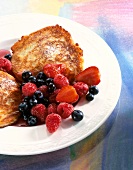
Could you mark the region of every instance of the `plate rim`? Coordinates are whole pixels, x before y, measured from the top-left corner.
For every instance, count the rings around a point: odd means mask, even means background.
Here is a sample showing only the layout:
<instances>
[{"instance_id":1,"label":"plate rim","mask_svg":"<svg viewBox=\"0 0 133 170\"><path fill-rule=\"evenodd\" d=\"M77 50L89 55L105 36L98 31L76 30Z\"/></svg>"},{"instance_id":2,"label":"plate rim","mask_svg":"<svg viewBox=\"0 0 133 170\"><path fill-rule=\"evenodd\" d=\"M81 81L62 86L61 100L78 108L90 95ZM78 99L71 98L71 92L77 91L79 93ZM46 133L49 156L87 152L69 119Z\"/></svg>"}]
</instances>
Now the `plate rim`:
<instances>
[{"instance_id":1,"label":"plate rim","mask_svg":"<svg viewBox=\"0 0 133 170\"><path fill-rule=\"evenodd\" d=\"M83 28L87 31L87 30L89 31L94 35L104 44L105 44L108 49L112 54L113 57L114 55L115 64L117 65L119 81L119 89L118 89L115 101L113 105L110 109L110 113L107 114L100 124L99 124L88 133L89 134L79 138L73 142L68 142L68 143L58 147L54 149L48 149L47 151L43 151L42 149L42 153L40 150L36 151L33 149L35 151L27 152L22 152L22 149L19 153L15 148L14 151L4 150L0 153L2 154L11 155L33 155L37 154L46 153L54 151L65 148L76 143L80 141L91 134L101 126L106 120L114 109L118 101L120 94L121 90L121 86L122 82L121 75L120 67L117 59L115 55L111 49L103 39L97 34L88 28L74 21L59 16L55 16L47 14L31 13L24 13L22 14L17 14L2 16L3 19L8 18L15 17L19 17L19 16L23 17L28 16L32 17L35 16L39 17L41 16L45 18L45 17L56 18L60 20L64 20L68 22L68 23L72 23L78 25ZM25 145L21 144L18 144L18 148L20 146L21 148L25 147ZM39 145L43 145L43 141L37 144ZM12 144L8 144L8 149L9 147L9 146L13 146ZM11 40L9 39L5 39L4 41ZM27 146L31 144L26 144L26 146ZM1 21L1 16L0 19ZM15 36L14 38L16 38ZM7 144L6 145L7 147Z\"/></svg>"}]
</instances>

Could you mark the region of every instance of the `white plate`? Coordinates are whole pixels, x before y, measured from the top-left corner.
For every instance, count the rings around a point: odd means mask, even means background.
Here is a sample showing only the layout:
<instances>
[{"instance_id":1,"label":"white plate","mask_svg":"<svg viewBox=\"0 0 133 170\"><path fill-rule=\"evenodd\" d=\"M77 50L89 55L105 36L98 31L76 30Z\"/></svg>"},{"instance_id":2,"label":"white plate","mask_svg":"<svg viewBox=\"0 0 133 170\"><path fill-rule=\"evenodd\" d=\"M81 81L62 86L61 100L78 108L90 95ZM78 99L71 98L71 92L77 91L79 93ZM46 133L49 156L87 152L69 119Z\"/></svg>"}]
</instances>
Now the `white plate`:
<instances>
[{"instance_id":1,"label":"white plate","mask_svg":"<svg viewBox=\"0 0 133 170\"><path fill-rule=\"evenodd\" d=\"M68 119L62 123L61 127L53 134L49 134L46 129L45 125L34 127L19 127L9 126L5 128L0 129L0 154L19 155L31 155L36 154L45 153L57 150L67 147L83 139L89 135L102 125L112 112L117 103L120 94L121 84L121 75L119 65L116 58L114 54L105 42L96 34L87 28L79 24L69 20L63 18L41 14L20 14L16 15L5 16L0 18L0 49L10 49L11 45L19 38L23 35L25 35L37 30L46 26L58 24L62 26L70 32L75 42L79 43L80 47L83 49L84 53L85 67L95 65L100 69L101 75L101 83L99 84L99 88L100 92L95 98L95 100L89 103L82 101L75 108L84 111L84 119L80 122L76 123L70 119Z\"/></svg>"}]
</instances>

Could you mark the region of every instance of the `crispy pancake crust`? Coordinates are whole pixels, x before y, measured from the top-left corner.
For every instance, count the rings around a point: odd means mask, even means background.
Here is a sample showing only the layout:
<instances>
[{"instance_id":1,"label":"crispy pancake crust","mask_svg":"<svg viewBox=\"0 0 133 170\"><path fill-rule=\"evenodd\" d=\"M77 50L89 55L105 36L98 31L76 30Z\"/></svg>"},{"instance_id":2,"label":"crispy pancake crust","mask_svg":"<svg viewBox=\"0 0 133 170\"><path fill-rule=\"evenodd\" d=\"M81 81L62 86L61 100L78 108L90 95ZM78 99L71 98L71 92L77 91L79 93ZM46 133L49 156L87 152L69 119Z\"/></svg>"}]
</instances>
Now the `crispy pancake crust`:
<instances>
[{"instance_id":1,"label":"crispy pancake crust","mask_svg":"<svg viewBox=\"0 0 133 170\"><path fill-rule=\"evenodd\" d=\"M4 127L9 125L12 124L17 121L20 114L18 111L18 106L21 101L21 94L19 86L14 77L5 72L1 71L0 72L0 127Z\"/></svg>"},{"instance_id":2,"label":"crispy pancake crust","mask_svg":"<svg viewBox=\"0 0 133 170\"><path fill-rule=\"evenodd\" d=\"M49 26L32 33L30 35L21 37L21 40L18 40L11 48L13 54L11 62L12 62L12 69L15 76L18 80L21 80L21 76L22 72L26 70L31 71L34 76L40 71L42 71L45 64L50 63L62 63L66 65L67 71L67 77L68 77L70 81L74 79L75 75L76 75L81 71L83 70L83 50L78 46L80 45L74 43L71 36L69 32L64 29L60 26L58 25L54 25L56 26Z\"/></svg>"}]
</instances>

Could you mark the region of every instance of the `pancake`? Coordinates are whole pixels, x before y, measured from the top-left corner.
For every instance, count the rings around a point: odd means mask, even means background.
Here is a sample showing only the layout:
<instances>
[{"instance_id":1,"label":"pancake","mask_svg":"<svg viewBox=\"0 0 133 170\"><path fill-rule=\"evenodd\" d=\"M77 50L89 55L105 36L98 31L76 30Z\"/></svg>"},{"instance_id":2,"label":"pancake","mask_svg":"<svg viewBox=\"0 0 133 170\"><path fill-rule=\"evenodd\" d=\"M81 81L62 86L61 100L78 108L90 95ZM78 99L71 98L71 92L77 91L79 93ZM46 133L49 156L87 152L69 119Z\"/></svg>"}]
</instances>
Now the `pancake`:
<instances>
[{"instance_id":1,"label":"pancake","mask_svg":"<svg viewBox=\"0 0 133 170\"><path fill-rule=\"evenodd\" d=\"M21 100L21 94L20 90L19 85L16 81L15 78L6 72L0 71L0 127L4 127L12 124L17 121L20 114L18 110L18 105L20 104Z\"/></svg>"},{"instance_id":2,"label":"pancake","mask_svg":"<svg viewBox=\"0 0 133 170\"><path fill-rule=\"evenodd\" d=\"M75 75L76 75L83 70L83 51L79 46L79 45L72 40L71 34L60 26L58 25L54 25L56 26L49 26L41 29L26 36L22 36L21 39L16 42L11 48L13 54L11 62L12 62L12 69L14 74L17 79L21 81L21 76L23 71L28 70L26 71L31 71L34 76L39 72L43 70L44 65L50 63L62 63L66 65L67 75L66 75L69 79L70 81L74 80Z\"/></svg>"}]
</instances>

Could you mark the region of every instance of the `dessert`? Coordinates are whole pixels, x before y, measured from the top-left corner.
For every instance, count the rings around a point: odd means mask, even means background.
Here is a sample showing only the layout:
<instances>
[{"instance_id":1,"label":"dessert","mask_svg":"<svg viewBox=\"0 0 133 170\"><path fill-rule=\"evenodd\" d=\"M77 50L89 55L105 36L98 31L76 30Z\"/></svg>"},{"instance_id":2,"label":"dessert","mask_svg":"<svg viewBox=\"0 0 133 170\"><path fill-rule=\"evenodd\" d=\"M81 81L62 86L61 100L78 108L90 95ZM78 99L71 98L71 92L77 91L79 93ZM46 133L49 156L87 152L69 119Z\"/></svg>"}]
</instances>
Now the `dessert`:
<instances>
[{"instance_id":1,"label":"dessert","mask_svg":"<svg viewBox=\"0 0 133 170\"><path fill-rule=\"evenodd\" d=\"M12 124L18 120L20 115L25 122L25 126L33 126L41 124L46 124L47 130L51 133L55 132L59 127L62 121L62 119L66 119L70 117L75 121L80 121L84 118L83 112L79 110L75 110L74 107L81 97L86 98L89 102L93 100L94 96L98 94L98 90L96 86L100 83L100 71L96 66L92 66L87 68L83 71L83 52L79 45L74 43L70 34L70 33L58 25L53 26L49 26L35 32L34 32L27 36L22 36L21 40L19 40L11 47L13 55L9 52L9 55L6 50L4 56L0 55L0 86L2 90L0 92L0 127L8 126Z\"/></svg>"}]
</instances>

